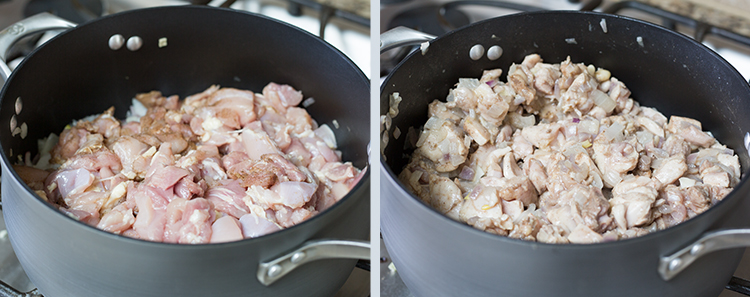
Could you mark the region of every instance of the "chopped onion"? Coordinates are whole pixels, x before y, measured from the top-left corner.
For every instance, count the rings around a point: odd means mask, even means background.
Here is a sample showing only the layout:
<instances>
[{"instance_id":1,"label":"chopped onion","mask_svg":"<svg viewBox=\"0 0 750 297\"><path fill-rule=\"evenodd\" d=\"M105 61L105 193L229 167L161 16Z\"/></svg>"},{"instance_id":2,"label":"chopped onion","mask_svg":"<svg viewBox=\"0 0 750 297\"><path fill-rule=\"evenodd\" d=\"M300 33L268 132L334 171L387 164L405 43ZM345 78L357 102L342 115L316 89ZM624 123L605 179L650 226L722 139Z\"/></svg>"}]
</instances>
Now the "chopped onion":
<instances>
[{"instance_id":1,"label":"chopped onion","mask_svg":"<svg viewBox=\"0 0 750 297\"><path fill-rule=\"evenodd\" d=\"M473 169L469 166L463 166L460 173L459 174L459 178L465 180L473 180L475 173L474 169Z\"/></svg>"},{"instance_id":2,"label":"chopped onion","mask_svg":"<svg viewBox=\"0 0 750 297\"><path fill-rule=\"evenodd\" d=\"M433 116L429 118L424 127L425 127L426 130L436 130L440 128L442 126L443 122L441 119Z\"/></svg>"},{"instance_id":3,"label":"chopped onion","mask_svg":"<svg viewBox=\"0 0 750 297\"><path fill-rule=\"evenodd\" d=\"M590 118L586 118L581 121L578 125L579 129L579 133L585 133L591 135L595 135L599 133L599 127L600 125L598 120L595 120Z\"/></svg>"},{"instance_id":4,"label":"chopped onion","mask_svg":"<svg viewBox=\"0 0 750 297\"><path fill-rule=\"evenodd\" d=\"M608 113L612 112L616 106L615 101L610 98L607 94L597 89L593 89L590 94L591 99L593 100L595 104L603 109Z\"/></svg>"},{"instance_id":5,"label":"chopped onion","mask_svg":"<svg viewBox=\"0 0 750 297\"><path fill-rule=\"evenodd\" d=\"M531 126L535 125L535 119L534 115L523 116L517 113L512 113L507 116L510 118L510 124L514 127L520 129Z\"/></svg>"},{"instance_id":6,"label":"chopped onion","mask_svg":"<svg viewBox=\"0 0 750 297\"><path fill-rule=\"evenodd\" d=\"M420 48L422 55L425 55L427 52L430 44L429 41L428 42L424 42L420 44Z\"/></svg>"},{"instance_id":7,"label":"chopped onion","mask_svg":"<svg viewBox=\"0 0 750 297\"><path fill-rule=\"evenodd\" d=\"M127 117L135 117L139 119L147 113L147 109L141 102L134 98L131 101L131 105L130 109L127 113Z\"/></svg>"},{"instance_id":8,"label":"chopped onion","mask_svg":"<svg viewBox=\"0 0 750 297\"><path fill-rule=\"evenodd\" d=\"M600 189L604 188L603 187L603 182L600 175L596 172L595 171L591 171L590 174L591 175L593 179L591 183L591 185L592 185Z\"/></svg>"},{"instance_id":9,"label":"chopped onion","mask_svg":"<svg viewBox=\"0 0 750 297\"><path fill-rule=\"evenodd\" d=\"M680 177L679 180L679 186L682 188L690 187L695 185L696 184L696 180L690 178L684 177Z\"/></svg>"},{"instance_id":10,"label":"chopped onion","mask_svg":"<svg viewBox=\"0 0 750 297\"><path fill-rule=\"evenodd\" d=\"M394 118L398 115L399 111L399 105L402 100L398 92L394 92L390 97L389 102L389 115L393 118Z\"/></svg>"},{"instance_id":11,"label":"chopped onion","mask_svg":"<svg viewBox=\"0 0 750 297\"><path fill-rule=\"evenodd\" d=\"M572 160L574 160L576 155L580 153L586 153L582 146L578 145L571 145L567 147L563 153L565 156Z\"/></svg>"},{"instance_id":12,"label":"chopped onion","mask_svg":"<svg viewBox=\"0 0 750 297\"><path fill-rule=\"evenodd\" d=\"M28 127L26 123L24 122L23 122L20 127L21 129L20 136L23 140L27 135L28 131Z\"/></svg>"},{"instance_id":13,"label":"chopped onion","mask_svg":"<svg viewBox=\"0 0 750 297\"><path fill-rule=\"evenodd\" d=\"M397 139L400 137L401 133L400 129L397 127L395 127L393 133L394 138Z\"/></svg>"},{"instance_id":14,"label":"chopped onion","mask_svg":"<svg viewBox=\"0 0 750 297\"><path fill-rule=\"evenodd\" d=\"M306 108L310 106L315 103L315 99L313 97L309 97L302 102L302 106Z\"/></svg>"},{"instance_id":15,"label":"chopped onion","mask_svg":"<svg viewBox=\"0 0 750 297\"><path fill-rule=\"evenodd\" d=\"M619 173L612 171L607 171L602 177L603 181L609 186L613 187L622 181L622 178Z\"/></svg>"},{"instance_id":16,"label":"chopped onion","mask_svg":"<svg viewBox=\"0 0 750 297\"><path fill-rule=\"evenodd\" d=\"M474 78L459 78L459 82L457 86L457 88L464 87L470 90L473 90L477 88L480 84L479 80Z\"/></svg>"},{"instance_id":17,"label":"chopped onion","mask_svg":"<svg viewBox=\"0 0 750 297\"><path fill-rule=\"evenodd\" d=\"M615 122L606 130L605 135L605 137L609 140L611 140L620 141L623 136L622 133L624 129L624 127L619 122Z\"/></svg>"},{"instance_id":18,"label":"chopped onion","mask_svg":"<svg viewBox=\"0 0 750 297\"><path fill-rule=\"evenodd\" d=\"M653 134L647 131L638 131L637 130L636 135L637 142L643 145L644 145L650 142L653 142L654 136Z\"/></svg>"},{"instance_id":19,"label":"chopped onion","mask_svg":"<svg viewBox=\"0 0 750 297\"><path fill-rule=\"evenodd\" d=\"M608 31L606 20L602 18L600 22L600 25L604 33L606 34Z\"/></svg>"},{"instance_id":20,"label":"chopped onion","mask_svg":"<svg viewBox=\"0 0 750 297\"><path fill-rule=\"evenodd\" d=\"M407 150L411 149L416 147L416 144L419 138L420 131L410 126L408 129L404 143L404 149Z\"/></svg>"},{"instance_id":21,"label":"chopped onion","mask_svg":"<svg viewBox=\"0 0 750 297\"><path fill-rule=\"evenodd\" d=\"M392 123L392 119L391 119L390 115L381 115L381 126L382 124L385 131L390 130L390 127Z\"/></svg>"}]
</instances>

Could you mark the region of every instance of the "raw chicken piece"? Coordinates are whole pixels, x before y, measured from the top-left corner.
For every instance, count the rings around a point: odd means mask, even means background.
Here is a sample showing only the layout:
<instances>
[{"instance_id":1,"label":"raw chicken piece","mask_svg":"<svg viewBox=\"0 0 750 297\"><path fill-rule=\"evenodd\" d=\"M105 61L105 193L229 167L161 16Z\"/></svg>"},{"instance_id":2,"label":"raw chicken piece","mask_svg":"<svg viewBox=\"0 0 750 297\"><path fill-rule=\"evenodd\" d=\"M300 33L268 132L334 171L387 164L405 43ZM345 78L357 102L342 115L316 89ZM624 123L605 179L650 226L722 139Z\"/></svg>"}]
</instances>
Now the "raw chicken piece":
<instances>
[{"instance_id":1,"label":"raw chicken piece","mask_svg":"<svg viewBox=\"0 0 750 297\"><path fill-rule=\"evenodd\" d=\"M258 216L252 213L249 213L242 216L239 220L242 229L242 233L245 238L253 238L257 237L278 231L283 229L280 226L268 220L264 217Z\"/></svg>"},{"instance_id":2,"label":"raw chicken piece","mask_svg":"<svg viewBox=\"0 0 750 297\"><path fill-rule=\"evenodd\" d=\"M332 206L360 182L366 171L360 171L348 162L342 162L337 146L338 123L318 125L306 110L295 106L303 100L302 93L289 86L269 83L260 95L250 91L213 86L180 102L178 95L166 96L157 91L136 95L126 123L115 120L113 107L95 117L74 122L64 130L59 138L50 137L39 142L40 149L51 153L32 160L29 153L16 168L17 172L41 198L47 200L69 216L104 230L135 238L173 243L203 243L238 240L245 236L257 236L295 225Z\"/></svg>"},{"instance_id":3,"label":"raw chicken piece","mask_svg":"<svg viewBox=\"0 0 750 297\"><path fill-rule=\"evenodd\" d=\"M211 225L214 219L214 215L211 211L210 203L206 199L200 198L196 198L187 202L182 217L182 226L179 231L180 235L178 241L180 243L188 243L192 244L201 243L208 243L211 237L212 231Z\"/></svg>"},{"instance_id":4,"label":"raw chicken piece","mask_svg":"<svg viewBox=\"0 0 750 297\"><path fill-rule=\"evenodd\" d=\"M214 222L212 226L212 230L210 240L211 243L218 243L235 241L243 239L243 235L239 221L235 218L230 216L225 216L218 219Z\"/></svg>"},{"instance_id":5,"label":"raw chicken piece","mask_svg":"<svg viewBox=\"0 0 750 297\"><path fill-rule=\"evenodd\" d=\"M243 199L245 196L245 189L241 187L238 181L234 180L225 180L222 185L216 186L209 189L206 194L206 199L212 204L214 209L235 217L235 218L239 218L251 211L244 202Z\"/></svg>"}]
</instances>

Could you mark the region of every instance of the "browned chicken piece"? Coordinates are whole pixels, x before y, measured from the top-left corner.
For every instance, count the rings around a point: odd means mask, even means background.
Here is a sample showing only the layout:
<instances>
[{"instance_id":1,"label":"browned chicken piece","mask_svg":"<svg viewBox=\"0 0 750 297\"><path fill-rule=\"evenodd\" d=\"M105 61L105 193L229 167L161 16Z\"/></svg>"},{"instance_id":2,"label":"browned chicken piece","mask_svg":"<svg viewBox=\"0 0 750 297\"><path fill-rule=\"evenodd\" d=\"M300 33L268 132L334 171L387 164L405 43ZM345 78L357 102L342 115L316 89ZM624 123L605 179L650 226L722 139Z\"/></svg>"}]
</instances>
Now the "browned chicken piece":
<instances>
[{"instance_id":1,"label":"browned chicken piece","mask_svg":"<svg viewBox=\"0 0 750 297\"><path fill-rule=\"evenodd\" d=\"M640 106L631 96L631 91L608 70L570 61L570 57L558 64L544 63L539 54L530 54L519 64L510 65L506 82L500 81L503 69L485 70L480 78L461 78L444 101L434 100L428 107L429 119L423 128L410 162L399 176L408 189L423 201L448 217L493 234L549 243L595 243L635 237L673 226L703 212L726 196L740 180L741 170L738 156L733 151L720 144L694 119L677 116L666 117L654 108Z\"/></svg>"},{"instance_id":2,"label":"browned chicken piece","mask_svg":"<svg viewBox=\"0 0 750 297\"><path fill-rule=\"evenodd\" d=\"M464 138L463 132L457 127L450 122L433 117L434 125L426 126L421 135L417 143L417 151L435 163L435 169L441 172L446 172L454 170L466 160L469 151Z\"/></svg>"}]
</instances>

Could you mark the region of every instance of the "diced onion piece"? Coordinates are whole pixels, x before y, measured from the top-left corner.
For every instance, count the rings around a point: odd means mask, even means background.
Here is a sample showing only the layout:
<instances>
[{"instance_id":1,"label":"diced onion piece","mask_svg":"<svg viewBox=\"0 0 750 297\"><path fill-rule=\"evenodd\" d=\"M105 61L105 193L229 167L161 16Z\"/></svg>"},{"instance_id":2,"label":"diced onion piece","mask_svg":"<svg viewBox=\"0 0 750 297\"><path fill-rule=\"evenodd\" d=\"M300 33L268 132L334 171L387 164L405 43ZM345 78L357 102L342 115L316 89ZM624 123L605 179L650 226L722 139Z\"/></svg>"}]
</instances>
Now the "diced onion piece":
<instances>
[{"instance_id":1,"label":"diced onion piece","mask_svg":"<svg viewBox=\"0 0 750 297\"><path fill-rule=\"evenodd\" d=\"M622 181L622 179L619 173L612 171L608 171L603 174L602 178L605 183L609 186L613 187Z\"/></svg>"},{"instance_id":2,"label":"diced onion piece","mask_svg":"<svg viewBox=\"0 0 750 297\"><path fill-rule=\"evenodd\" d=\"M593 178L591 185L601 189L603 188L603 182L600 175L597 173L593 171L589 173Z\"/></svg>"},{"instance_id":3,"label":"diced onion piece","mask_svg":"<svg viewBox=\"0 0 750 297\"><path fill-rule=\"evenodd\" d=\"M510 124L514 127L520 129L531 126L535 125L535 119L534 115L522 116L520 114L516 113L512 113L507 116L510 118Z\"/></svg>"},{"instance_id":4,"label":"diced onion piece","mask_svg":"<svg viewBox=\"0 0 750 297\"><path fill-rule=\"evenodd\" d=\"M315 99L311 97L309 97L302 102L302 106L306 108L310 106L315 103Z\"/></svg>"},{"instance_id":5,"label":"diced onion piece","mask_svg":"<svg viewBox=\"0 0 750 297\"><path fill-rule=\"evenodd\" d=\"M141 102L134 98L131 101L131 106L129 111L127 115L127 117L135 117L139 118L143 116L147 113L147 109Z\"/></svg>"},{"instance_id":6,"label":"diced onion piece","mask_svg":"<svg viewBox=\"0 0 750 297\"><path fill-rule=\"evenodd\" d=\"M38 141L38 150L40 154L50 153L51 151L58 142L59 141L59 137L55 134L51 132L49 136Z\"/></svg>"},{"instance_id":7,"label":"diced onion piece","mask_svg":"<svg viewBox=\"0 0 750 297\"><path fill-rule=\"evenodd\" d=\"M392 123L392 118L389 116L391 115L382 115L381 118L381 125L383 125L385 130L390 130L390 127ZM381 130L382 132L382 129Z\"/></svg>"},{"instance_id":8,"label":"diced onion piece","mask_svg":"<svg viewBox=\"0 0 750 297\"><path fill-rule=\"evenodd\" d=\"M586 153L586 152L583 148L583 143L582 146L574 145L569 146L564 150L563 154L570 159L575 159L575 156L579 154L580 153Z\"/></svg>"},{"instance_id":9,"label":"diced onion piece","mask_svg":"<svg viewBox=\"0 0 750 297\"><path fill-rule=\"evenodd\" d=\"M480 84L479 80L474 78L459 78L459 82L457 86L457 88L464 87L470 90L473 90L477 88Z\"/></svg>"},{"instance_id":10,"label":"diced onion piece","mask_svg":"<svg viewBox=\"0 0 750 297\"><path fill-rule=\"evenodd\" d=\"M425 124L425 126L424 126L426 130L436 130L440 128L442 126L443 122L444 121L437 117L432 117L428 119L428 120Z\"/></svg>"},{"instance_id":11,"label":"diced onion piece","mask_svg":"<svg viewBox=\"0 0 750 297\"><path fill-rule=\"evenodd\" d=\"M605 110L607 113L611 113L614 109L616 105L615 101L610 98L607 94L597 89L591 90L590 96L594 103L598 106Z\"/></svg>"},{"instance_id":12,"label":"diced onion piece","mask_svg":"<svg viewBox=\"0 0 750 297\"><path fill-rule=\"evenodd\" d=\"M395 93L392 93L389 99L389 115L393 118L394 118L398 115L399 111L399 105L402 100L398 92L393 92Z\"/></svg>"},{"instance_id":13,"label":"diced onion piece","mask_svg":"<svg viewBox=\"0 0 750 297\"><path fill-rule=\"evenodd\" d=\"M624 127L619 122L615 122L606 130L605 135L605 137L609 140L613 140L617 141L621 140Z\"/></svg>"},{"instance_id":14,"label":"diced onion piece","mask_svg":"<svg viewBox=\"0 0 750 297\"><path fill-rule=\"evenodd\" d=\"M696 180L690 178L684 177L680 177L679 180L679 186L682 188L690 187L695 185L696 184Z\"/></svg>"},{"instance_id":15,"label":"diced onion piece","mask_svg":"<svg viewBox=\"0 0 750 297\"><path fill-rule=\"evenodd\" d=\"M653 134L647 131L638 131L637 130L636 135L637 142L643 145L644 145L648 143L653 142L654 136Z\"/></svg>"}]
</instances>

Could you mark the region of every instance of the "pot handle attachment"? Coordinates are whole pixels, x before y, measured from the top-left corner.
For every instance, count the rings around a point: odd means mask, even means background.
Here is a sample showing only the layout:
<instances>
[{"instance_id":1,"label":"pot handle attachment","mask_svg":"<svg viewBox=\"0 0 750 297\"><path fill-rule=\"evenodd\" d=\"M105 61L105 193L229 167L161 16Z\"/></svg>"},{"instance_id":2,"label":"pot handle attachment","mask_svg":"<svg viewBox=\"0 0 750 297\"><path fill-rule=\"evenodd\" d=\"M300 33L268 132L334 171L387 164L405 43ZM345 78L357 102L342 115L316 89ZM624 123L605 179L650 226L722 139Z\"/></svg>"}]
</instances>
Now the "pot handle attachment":
<instances>
[{"instance_id":1,"label":"pot handle attachment","mask_svg":"<svg viewBox=\"0 0 750 297\"><path fill-rule=\"evenodd\" d=\"M0 297L43 297L43 295L36 289L34 289L28 292L21 292L17 290L16 290L9 285L1 281L0 282Z\"/></svg>"},{"instance_id":2,"label":"pot handle attachment","mask_svg":"<svg viewBox=\"0 0 750 297\"><path fill-rule=\"evenodd\" d=\"M380 54L391 49L411 45L415 45L430 41L436 38L435 36L412 29L406 27L400 26L385 32L380 35Z\"/></svg>"},{"instance_id":3,"label":"pot handle attachment","mask_svg":"<svg viewBox=\"0 0 750 297\"><path fill-rule=\"evenodd\" d=\"M11 73L9 68L6 63L7 52L15 42L24 37L33 34L45 31L60 29L67 29L77 26L75 24L51 14L45 12L27 18L16 23L1 31L0 32L0 77L3 82L7 80Z\"/></svg>"},{"instance_id":4,"label":"pot handle attachment","mask_svg":"<svg viewBox=\"0 0 750 297\"><path fill-rule=\"evenodd\" d=\"M370 259L370 243L367 241L345 240L316 240L307 242L301 247L293 251L272 260L260 263L258 269L257 278L264 285L269 286L299 266L312 261L323 259L341 258L350 259Z\"/></svg>"},{"instance_id":5,"label":"pot handle attachment","mask_svg":"<svg viewBox=\"0 0 750 297\"><path fill-rule=\"evenodd\" d=\"M659 262L658 271L661 277L666 281L673 278L698 258L704 255L715 251L734 248L745 247L750 247L750 229L733 229L729 230L720 230L707 233L693 243L673 254L661 257Z\"/></svg>"}]
</instances>

